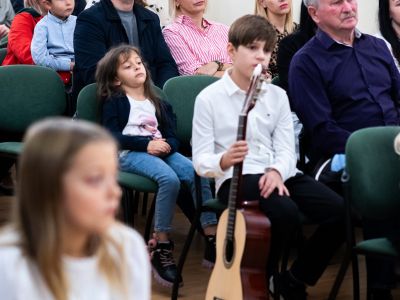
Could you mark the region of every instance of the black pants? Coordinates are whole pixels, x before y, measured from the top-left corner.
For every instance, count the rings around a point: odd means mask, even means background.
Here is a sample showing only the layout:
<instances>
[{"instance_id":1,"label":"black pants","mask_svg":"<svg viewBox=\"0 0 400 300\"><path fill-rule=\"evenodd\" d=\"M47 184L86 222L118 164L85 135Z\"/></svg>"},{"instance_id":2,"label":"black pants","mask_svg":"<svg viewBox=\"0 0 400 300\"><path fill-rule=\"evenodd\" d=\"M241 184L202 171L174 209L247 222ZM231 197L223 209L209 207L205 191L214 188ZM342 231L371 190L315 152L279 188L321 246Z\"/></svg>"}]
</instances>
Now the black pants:
<instances>
[{"instance_id":1,"label":"black pants","mask_svg":"<svg viewBox=\"0 0 400 300\"><path fill-rule=\"evenodd\" d=\"M267 198L263 198L260 194L258 182L262 174L256 175L243 175L242 185L243 198L247 200L258 200L260 208L271 221L272 238L268 266L268 272L275 270L283 251L293 239L301 228L300 212L313 222L319 225L313 235L309 238L291 267L291 271L296 278L309 285L314 285L320 277L334 254L343 242L345 238L344 213L343 198L322 184L317 182L307 175L300 174L287 180L285 184L289 191L291 196L281 196L275 191ZM219 199L224 202L228 202L230 180L226 180L221 187L218 193Z\"/></svg>"}]
</instances>

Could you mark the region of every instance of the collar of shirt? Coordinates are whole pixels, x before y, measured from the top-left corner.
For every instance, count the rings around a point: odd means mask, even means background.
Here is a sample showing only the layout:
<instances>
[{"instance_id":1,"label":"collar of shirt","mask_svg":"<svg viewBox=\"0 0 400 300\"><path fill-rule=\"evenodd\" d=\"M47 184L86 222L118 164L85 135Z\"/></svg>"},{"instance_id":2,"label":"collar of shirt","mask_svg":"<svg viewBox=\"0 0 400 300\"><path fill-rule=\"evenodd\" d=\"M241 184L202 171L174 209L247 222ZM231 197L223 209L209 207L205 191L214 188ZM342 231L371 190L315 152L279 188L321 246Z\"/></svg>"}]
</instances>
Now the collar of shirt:
<instances>
[{"instance_id":1,"label":"collar of shirt","mask_svg":"<svg viewBox=\"0 0 400 300\"><path fill-rule=\"evenodd\" d=\"M48 15L48 19L53 22L60 23L58 24L63 24L68 22L70 18L70 16L64 20L60 19L57 17L51 14L50 10L47 15Z\"/></svg>"},{"instance_id":2,"label":"collar of shirt","mask_svg":"<svg viewBox=\"0 0 400 300\"><path fill-rule=\"evenodd\" d=\"M223 75L221 79L228 95L230 97L234 95L235 94L240 94L244 96L246 95L247 91L242 90L232 79L230 74L232 73L233 68L229 68ZM264 82L263 84L260 93L262 93L266 92L267 86Z\"/></svg>"},{"instance_id":3,"label":"collar of shirt","mask_svg":"<svg viewBox=\"0 0 400 300\"><path fill-rule=\"evenodd\" d=\"M177 17L175 21L178 23L194 28L198 30L200 29L194 24L194 23L191 18L185 15L181 15ZM204 30L204 31L208 30L210 26L211 26L215 23L214 22L206 20L205 18L202 19L202 23Z\"/></svg>"},{"instance_id":4,"label":"collar of shirt","mask_svg":"<svg viewBox=\"0 0 400 300\"><path fill-rule=\"evenodd\" d=\"M316 34L316 38L320 41L325 48L328 49L334 44L338 44L346 46L350 46L348 45L337 41L332 38L326 33L320 29L318 29ZM364 35L356 28L354 33L355 37L355 39L359 39Z\"/></svg>"}]
</instances>

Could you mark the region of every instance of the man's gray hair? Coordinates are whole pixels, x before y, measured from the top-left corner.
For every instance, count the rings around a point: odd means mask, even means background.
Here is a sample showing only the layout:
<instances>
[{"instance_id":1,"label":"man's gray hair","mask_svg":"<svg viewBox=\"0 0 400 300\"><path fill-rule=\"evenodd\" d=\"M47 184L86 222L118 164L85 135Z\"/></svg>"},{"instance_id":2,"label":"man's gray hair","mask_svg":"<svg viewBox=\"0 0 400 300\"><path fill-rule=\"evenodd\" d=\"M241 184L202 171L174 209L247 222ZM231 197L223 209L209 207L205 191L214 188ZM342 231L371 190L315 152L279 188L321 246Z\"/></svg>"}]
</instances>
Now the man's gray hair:
<instances>
[{"instance_id":1,"label":"man's gray hair","mask_svg":"<svg viewBox=\"0 0 400 300\"><path fill-rule=\"evenodd\" d=\"M303 0L303 2L306 7L311 6L317 7L319 3L319 0Z\"/></svg>"}]
</instances>

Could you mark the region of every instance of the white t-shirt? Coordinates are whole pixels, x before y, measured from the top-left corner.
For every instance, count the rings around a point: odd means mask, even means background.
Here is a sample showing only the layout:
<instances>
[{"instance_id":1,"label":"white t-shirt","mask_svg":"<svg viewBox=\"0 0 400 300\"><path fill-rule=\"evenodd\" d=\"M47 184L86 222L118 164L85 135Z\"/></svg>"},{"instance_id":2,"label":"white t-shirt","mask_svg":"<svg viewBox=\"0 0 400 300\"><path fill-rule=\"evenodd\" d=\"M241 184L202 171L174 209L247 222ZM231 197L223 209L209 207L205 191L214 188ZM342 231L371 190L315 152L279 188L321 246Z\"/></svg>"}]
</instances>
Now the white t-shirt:
<instances>
[{"instance_id":1,"label":"white t-shirt","mask_svg":"<svg viewBox=\"0 0 400 300\"><path fill-rule=\"evenodd\" d=\"M158 129L158 122L156 116L156 111L154 106L151 101L147 99L142 101L139 101L127 96L130 104L130 110L128 122L122 132L123 135L136 136L150 136L154 138L161 138L162 136Z\"/></svg>"},{"instance_id":2,"label":"white t-shirt","mask_svg":"<svg viewBox=\"0 0 400 300\"><path fill-rule=\"evenodd\" d=\"M142 238L137 232L123 225L117 224L110 229L110 234L117 242L121 244L125 254L128 278L127 279L128 290L127 297L122 296L112 288L100 271L98 267L98 256L84 258L63 257L63 261L67 279L70 287L68 300L117 300L121 299L134 300L132 299L145 300L150 299L150 268L149 257ZM36 267L22 252L20 247L16 246L19 240L17 232L9 226L0 232L0 298L10 300L49 300L54 299L44 284Z\"/></svg>"}]
</instances>

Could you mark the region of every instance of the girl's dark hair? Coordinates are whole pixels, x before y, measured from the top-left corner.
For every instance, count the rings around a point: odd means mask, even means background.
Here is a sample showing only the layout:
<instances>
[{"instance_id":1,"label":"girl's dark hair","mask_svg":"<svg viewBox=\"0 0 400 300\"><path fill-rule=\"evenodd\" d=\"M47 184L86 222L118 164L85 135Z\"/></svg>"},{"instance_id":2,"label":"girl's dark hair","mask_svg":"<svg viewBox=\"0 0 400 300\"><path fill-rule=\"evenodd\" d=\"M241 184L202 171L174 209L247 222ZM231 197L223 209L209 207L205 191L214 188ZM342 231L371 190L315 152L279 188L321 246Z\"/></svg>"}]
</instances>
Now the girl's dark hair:
<instances>
[{"instance_id":1,"label":"girl's dark hair","mask_svg":"<svg viewBox=\"0 0 400 300\"><path fill-rule=\"evenodd\" d=\"M97 97L100 103L99 108L102 108L104 101L107 101L110 97L118 95L124 95L125 93L121 88L115 84L118 69L121 64L128 60L131 54L136 53L141 59L140 51L135 47L124 44L110 49L102 59L98 62L95 76L97 84ZM155 107L157 117L160 121L162 115L160 111L161 108L160 99L154 91L152 87L152 82L149 70L146 65L142 60L146 73L146 79L144 83L144 96L150 100Z\"/></svg>"},{"instance_id":2,"label":"girl's dark hair","mask_svg":"<svg viewBox=\"0 0 400 300\"><path fill-rule=\"evenodd\" d=\"M400 43L399 38L396 34L392 26L389 8L389 0L379 0L379 8L378 12L379 26L380 31L382 35L390 44L392 48L392 52L397 61L400 62Z\"/></svg>"},{"instance_id":3,"label":"girl's dark hair","mask_svg":"<svg viewBox=\"0 0 400 300\"><path fill-rule=\"evenodd\" d=\"M304 4L304 2L301 3L300 22L299 31L310 39L314 36L317 28L317 26L309 14L307 8Z\"/></svg>"}]
</instances>

